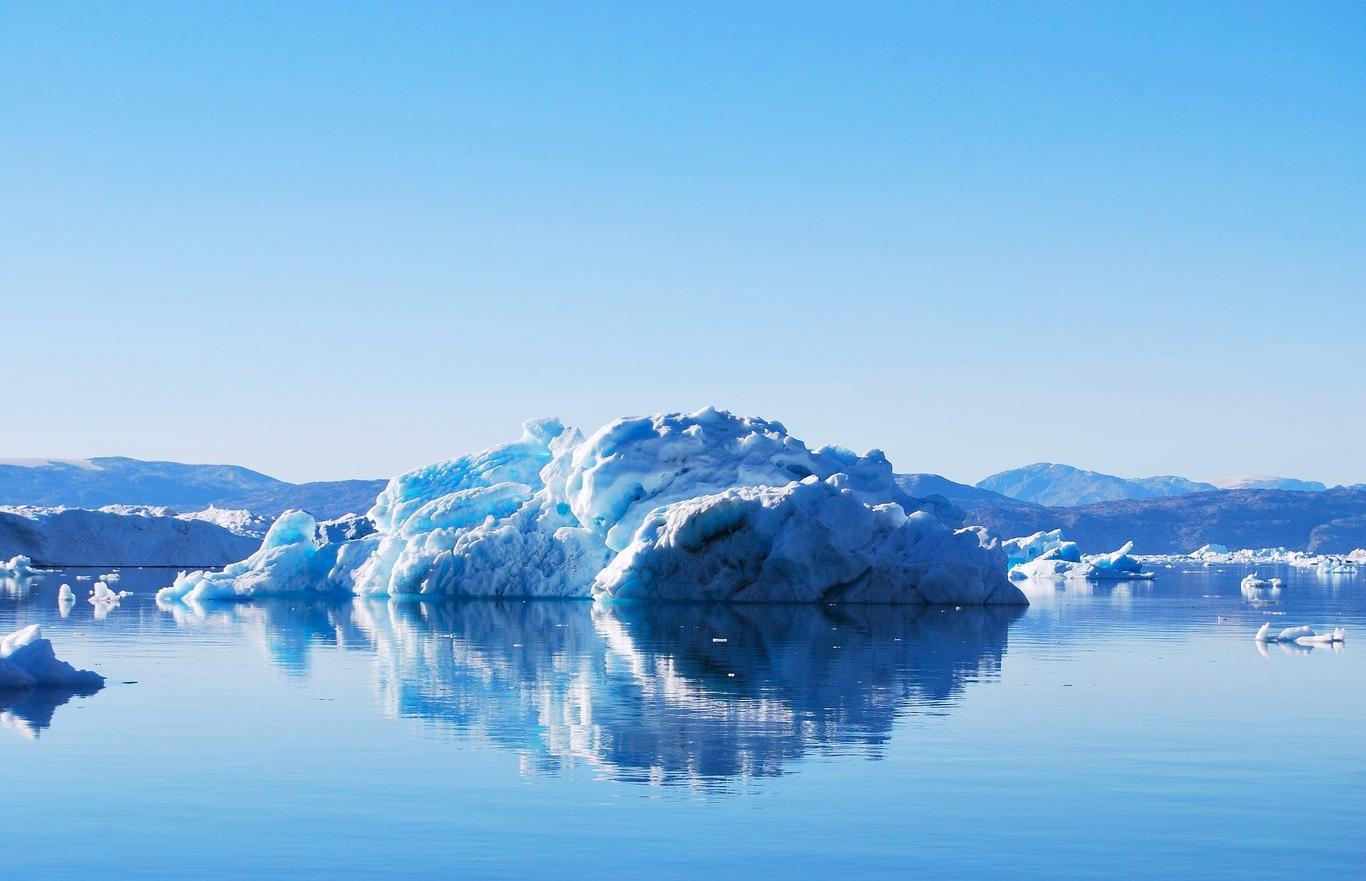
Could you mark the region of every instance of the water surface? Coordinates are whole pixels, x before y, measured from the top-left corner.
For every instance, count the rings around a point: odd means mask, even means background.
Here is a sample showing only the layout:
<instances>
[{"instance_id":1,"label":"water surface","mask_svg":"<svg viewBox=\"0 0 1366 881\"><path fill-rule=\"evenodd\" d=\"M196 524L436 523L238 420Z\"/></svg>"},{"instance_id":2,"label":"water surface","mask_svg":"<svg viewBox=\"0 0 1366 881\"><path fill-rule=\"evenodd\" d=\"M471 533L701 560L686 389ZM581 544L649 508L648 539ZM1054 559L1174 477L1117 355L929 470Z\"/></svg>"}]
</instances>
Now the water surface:
<instances>
[{"instance_id":1,"label":"water surface","mask_svg":"<svg viewBox=\"0 0 1366 881\"><path fill-rule=\"evenodd\" d=\"M95 572L70 570L0 587L0 633L40 621L63 657L110 677L97 695L1 697L0 769L6 793L5 858L15 877L551 877L883 877L919 873L938 878L1209 877L1312 871L1357 876L1366 857L1366 667L1353 637L1366 638L1365 579L1280 570L1289 585L1273 602L1250 605L1239 592L1242 567L1160 569L1157 581L1034 589L1028 610L825 606L601 606L567 601L428 603L358 600L158 609L151 594L175 573L126 569L118 586L137 592L101 618L84 598ZM1264 622L1347 626L1350 640L1342 650L1257 649L1250 636ZM63 618L55 598L62 581L83 597Z\"/></svg>"}]
</instances>

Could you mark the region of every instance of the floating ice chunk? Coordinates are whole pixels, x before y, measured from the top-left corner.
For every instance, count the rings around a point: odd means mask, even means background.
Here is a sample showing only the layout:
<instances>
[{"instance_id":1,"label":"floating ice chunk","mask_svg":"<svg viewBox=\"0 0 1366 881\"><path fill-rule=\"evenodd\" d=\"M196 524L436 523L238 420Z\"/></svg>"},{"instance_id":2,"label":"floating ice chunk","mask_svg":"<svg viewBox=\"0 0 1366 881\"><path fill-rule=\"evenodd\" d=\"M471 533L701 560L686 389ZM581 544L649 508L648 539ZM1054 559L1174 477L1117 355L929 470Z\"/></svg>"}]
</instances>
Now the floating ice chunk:
<instances>
[{"instance_id":1,"label":"floating ice chunk","mask_svg":"<svg viewBox=\"0 0 1366 881\"><path fill-rule=\"evenodd\" d=\"M1075 544L1064 539L1060 528L1049 531L1040 531L1028 536L1014 538L1002 541L1002 548L1006 554L1008 566L1012 567L1029 562L1050 552L1061 549L1065 545L1071 546L1066 556L1061 558L1066 559L1073 553L1077 555L1072 562L1080 562L1080 556Z\"/></svg>"},{"instance_id":2,"label":"floating ice chunk","mask_svg":"<svg viewBox=\"0 0 1366 881\"><path fill-rule=\"evenodd\" d=\"M327 575L336 556L337 545L330 545L330 553L319 553L324 544L319 540L316 520L306 512L290 511L281 515L267 532L260 549L245 560L231 565L218 572L199 570L179 573L172 585L158 592L158 600L189 600L193 601L240 600L260 596L316 591L325 588Z\"/></svg>"},{"instance_id":3,"label":"floating ice chunk","mask_svg":"<svg viewBox=\"0 0 1366 881\"><path fill-rule=\"evenodd\" d=\"M6 562L0 562L0 578L8 578L21 579L30 577L38 571L33 568L31 559L23 555L15 555Z\"/></svg>"},{"instance_id":4,"label":"floating ice chunk","mask_svg":"<svg viewBox=\"0 0 1366 881\"><path fill-rule=\"evenodd\" d=\"M1279 578L1262 579L1254 572L1245 577L1240 583L1240 589L1243 596L1249 599L1262 599L1264 594L1274 595L1279 594L1283 586L1283 581Z\"/></svg>"},{"instance_id":5,"label":"floating ice chunk","mask_svg":"<svg viewBox=\"0 0 1366 881\"><path fill-rule=\"evenodd\" d=\"M1328 645L1345 642L1345 629L1340 627L1319 635L1308 624L1283 628L1280 632L1272 636L1270 622L1266 622L1259 629L1254 638L1258 643L1295 643L1301 645Z\"/></svg>"},{"instance_id":6,"label":"floating ice chunk","mask_svg":"<svg viewBox=\"0 0 1366 881\"><path fill-rule=\"evenodd\" d=\"M1140 562L1129 554L1134 546L1132 540L1111 554L1080 556L1075 543L1064 541L1033 560L1013 567L1009 573L1011 580L1048 579L1125 580L1149 580L1155 577L1154 573L1143 570Z\"/></svg>"},{"instance_id":7,"label":"floating ice chunk","mask_svg":"<svg viewBox=\"0 0 1366 881\"><path fill-rule=\"evenodd\" d=\"M42 637L39 625L33 624L0 638L0 689L38 688L43 687L98 688L103 685L103 677L91 671L78 670L57 658L50 641Z\"/></svg>"},{"instance_id":8,"label":"floating ice chunk","mask_svg":"<svg viewBox=\"0 0 1366 881\"><path fill-rule=\"evenodd\" d=\"M729 601L866 602L1024 604L1024 595L1004 578L999 552L985 553L980 532L950 529L928 512L905 513L898 504L866 506L846 487L843 474L822 481L813 476L780 488L747 486L657 507L637 530L633 540L594 581L593 594L599 598Z\"/></svg>"},{"instance_id":9,"label":"floating ice chunk","mask_svg":"<svg viewBox=\"0 0 1366 881\"><path fill-rule=\"evenodd\" d=\"M1296 643L1302 645L1329 645L1345 642L1345 628L1338 627L1329 632L1303 634L1295 638Z\"/></svg>"}]
</instances>

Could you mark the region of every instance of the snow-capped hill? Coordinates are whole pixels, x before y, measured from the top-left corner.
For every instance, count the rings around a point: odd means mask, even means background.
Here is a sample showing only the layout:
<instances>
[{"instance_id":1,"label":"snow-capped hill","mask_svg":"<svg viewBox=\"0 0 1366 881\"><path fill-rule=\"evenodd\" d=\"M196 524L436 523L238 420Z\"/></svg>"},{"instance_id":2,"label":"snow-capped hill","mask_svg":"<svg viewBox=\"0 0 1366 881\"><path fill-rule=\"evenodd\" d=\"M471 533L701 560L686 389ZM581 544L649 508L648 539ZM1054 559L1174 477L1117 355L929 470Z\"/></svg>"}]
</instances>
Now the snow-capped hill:
<instances>
[{"instance_id":1,"label":"snow-capped hill","mask_svg":"<svg viewBox=\"0 0 1366 881\"><path fill-rule=\"evenodd\" d=\"M1240 476L1220 478L1210 481L1216 488L1235 490L1264 489L1309 492L1321 492L1327 489L1324 483L1317 481L1310 481L1293 478L1261 475L1257 476Z\"/></svg>"},{"instance_id":2,"label":"snow-capped hill","mask_svg":"<svg viewBox=\"0 0 1366 881\"><path fill-rule=\"evenodd\" d=\"M292 484L241 466L188 464L115 457L83 459L0 459L0 505L16 505L96 509L108 506L163 507L183 512L203 510L211 506L223 509L242 509L271 518L288 509L303 509L321 518L332 518L369 509L385 480L348 480Z\"/></svg>"},{"instance_id":3,"label":"snow-capped hill","mask_svg":"<svg viewBox=\"0 0 1366 881\"><path fill-rule=\"evenodd\" d=\"M1038 463L994 474L977 483L977 488L996 492L1014 499L1055 507L1068 507L1106 501L1153 498L1216 489L1211 485L1172 476L1129 479L1054 463Z\"/></svg>"}]
</instances>

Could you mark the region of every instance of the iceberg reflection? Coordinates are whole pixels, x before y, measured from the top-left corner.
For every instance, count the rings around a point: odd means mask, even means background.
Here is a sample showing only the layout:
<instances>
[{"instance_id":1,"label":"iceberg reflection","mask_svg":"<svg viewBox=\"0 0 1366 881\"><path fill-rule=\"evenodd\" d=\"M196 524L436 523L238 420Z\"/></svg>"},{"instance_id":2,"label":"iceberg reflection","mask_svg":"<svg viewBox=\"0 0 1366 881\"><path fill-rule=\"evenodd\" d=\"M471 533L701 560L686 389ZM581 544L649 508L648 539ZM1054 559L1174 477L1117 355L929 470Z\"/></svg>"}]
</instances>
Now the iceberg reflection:
<instances>
[{"instance_id":1,"label":"iceberg reflection","mask_svg":"<svg viewBox=\"0 0 1366 881\"><path fill-rule=\"evenodd\" d=\"M728 778L774 776L805 755L848 751L876 758L900 717L947 714L968 683L998 676L1010 623L1024 611L1014 607L964 608L885 606L591 604L569 601L473 601L442 603L356 599L341 603L233 606L209 613L239 615L248 626L264 626L268 652L288 671L307 672L310 647L373 649L376 695L386 716L417 719L434 730L481 738L519 754L527 774L556 774L582 763L613 779L661 784L720 785Z\"/></svg>"},{"instance_id":2,"label":"iceberg reflection","mask_svg":"<svg viewBox=\"0 0 1366 881\"><path fill-rule=\"evenodd\" d=\"M55 710L75 697L91 696L100 690L102 686L92 686L76 687L46 687L16 690L0 689L0 727L12 729L28 739L37 739L41 732L51 726Z\"/></svg>"}]
</instances>

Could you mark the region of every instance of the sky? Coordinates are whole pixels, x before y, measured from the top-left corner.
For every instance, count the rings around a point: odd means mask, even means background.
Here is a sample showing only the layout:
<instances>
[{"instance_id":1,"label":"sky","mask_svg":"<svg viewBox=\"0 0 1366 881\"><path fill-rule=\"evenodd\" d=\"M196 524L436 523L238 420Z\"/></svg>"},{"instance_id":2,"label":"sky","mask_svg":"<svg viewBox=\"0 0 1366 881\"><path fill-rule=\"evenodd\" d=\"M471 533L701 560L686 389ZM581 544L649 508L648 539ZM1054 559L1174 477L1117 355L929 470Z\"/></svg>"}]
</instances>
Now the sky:
<instances>
[{"instance_id":1,"label":"sky","mask_svg":"<svg viewBox=\"0 0 1366 881\"><path fill-rule=\"evenodd\" d=\"M969 481L1032 461L1056 461L1127 476L1284 474L1334 483L1366 482L1366 6L1360 3L526 4L0 3L0 318L7 340L2 457L113 456L243 464L288 480L379 477L517 437L522 419L554 414L589 431L617 416L718 406L778 420L808 443L884 449L897 467Z\"/></svg>"}]
</instances>

